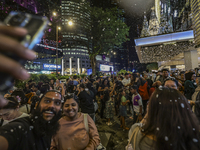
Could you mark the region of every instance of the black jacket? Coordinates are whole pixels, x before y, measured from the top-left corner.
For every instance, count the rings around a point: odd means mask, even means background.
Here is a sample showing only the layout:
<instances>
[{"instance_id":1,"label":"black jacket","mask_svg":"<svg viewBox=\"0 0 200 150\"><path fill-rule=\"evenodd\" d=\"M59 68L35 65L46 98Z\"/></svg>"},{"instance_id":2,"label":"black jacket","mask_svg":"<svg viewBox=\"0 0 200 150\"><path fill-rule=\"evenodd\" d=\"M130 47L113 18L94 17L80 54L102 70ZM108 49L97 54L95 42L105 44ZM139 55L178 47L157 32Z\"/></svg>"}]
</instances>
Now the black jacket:
<instances>
[{"instance_id":1,"label":"black jacket","mask_svg":"<svg viewBox=\"0 0 200 150\"><path fill-rule=\"evenodd\" d=\"M91 114L89 113L94 113L94 104L93 99L94 101L94 96L93 92L89 90L90 94L88 94L85 90L81 92L80 93L78 97L79 97L81 111L82 113L86 113Z\"/></svg>"},{"instance_id":2,"label":"black jacket","mask_svg":"<svg viewBox=\"0 0 200 150\"><path fill-rule=\"evenodd\" d=\"M195 101L194 114L195 112L196 116L199 120L200 122L200 86L198 86L195 91L192 97L192 100Z\"/></svg>"}]
</instances>

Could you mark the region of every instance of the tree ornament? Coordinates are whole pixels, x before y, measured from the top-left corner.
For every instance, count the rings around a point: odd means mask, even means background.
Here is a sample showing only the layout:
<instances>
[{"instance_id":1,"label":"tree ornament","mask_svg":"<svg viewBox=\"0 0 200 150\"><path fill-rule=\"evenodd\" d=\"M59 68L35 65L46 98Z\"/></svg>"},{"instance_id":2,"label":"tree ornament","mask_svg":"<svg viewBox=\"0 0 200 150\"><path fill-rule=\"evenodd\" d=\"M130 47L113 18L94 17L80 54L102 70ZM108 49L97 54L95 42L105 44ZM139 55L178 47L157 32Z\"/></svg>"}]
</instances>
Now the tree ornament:
<instances>
[{"instance_id":1,"label":"tree ornament","mask_svg":"<svg viewBox=\"0 0 200 150\"><path fill-rule=\"evenodd\" d=\"M148 22L146 16L146 12L144 15L143 28L141 32L141 36L139 37L145 37L149 36Z\"/></svg>"},{"instance_id":2,"label":"tree ornament","mask_svg":"<svg viewBox=\"0 0 200 150\"><path fill-rule=\"evenodd\" d=\"M149 33L151 36L156 35L158 35L159 31L159 23L155 13L155 9L153 6L152 10L149 23Z\"/></svg>"}]
</instances>

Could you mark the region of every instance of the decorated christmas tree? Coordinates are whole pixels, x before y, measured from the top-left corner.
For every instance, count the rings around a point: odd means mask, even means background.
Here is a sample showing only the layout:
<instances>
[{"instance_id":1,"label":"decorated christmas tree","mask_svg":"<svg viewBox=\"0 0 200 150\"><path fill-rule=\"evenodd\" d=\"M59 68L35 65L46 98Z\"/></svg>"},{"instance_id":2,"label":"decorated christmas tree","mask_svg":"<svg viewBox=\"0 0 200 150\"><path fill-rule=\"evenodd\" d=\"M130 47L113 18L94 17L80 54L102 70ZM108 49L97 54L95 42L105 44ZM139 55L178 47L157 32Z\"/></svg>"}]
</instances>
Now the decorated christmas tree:
<instances>
[{"instance_id":1,"label":"decorated christmas tree","mask_svg":"<svg viewBox=\"0 0 200 150\"><path fill-rule=\"evenodd\" d=\"M161 11L160 26L159 30L159 34L164 34L173 32L172 27L167 20L167 18L165 14L164 15L163 11Z\"/></svg>"},{"instance_id":2,"label":"decorated christmas tree","mask_svg":"<svg viewBox=\"0 0 200 150\"><path fill-rule=\"evenodd\" d=\"M148 22L146 16L147 15L144 15L143 28L141 32L141 36L139 37L144 37L149 36Z\"/></svg>"},{"instance_id":3,"label":"decorated christmas tree","mask_svg":"<svg viewBox=\"0 0 200 150\"><path fill-rule=\"evenodd\" d=\"M159 33L159 23L155 13L155 9L153 6L152 10L149 23L149 33L151 36L156 35Z\"/></svg>"}]
</instances>

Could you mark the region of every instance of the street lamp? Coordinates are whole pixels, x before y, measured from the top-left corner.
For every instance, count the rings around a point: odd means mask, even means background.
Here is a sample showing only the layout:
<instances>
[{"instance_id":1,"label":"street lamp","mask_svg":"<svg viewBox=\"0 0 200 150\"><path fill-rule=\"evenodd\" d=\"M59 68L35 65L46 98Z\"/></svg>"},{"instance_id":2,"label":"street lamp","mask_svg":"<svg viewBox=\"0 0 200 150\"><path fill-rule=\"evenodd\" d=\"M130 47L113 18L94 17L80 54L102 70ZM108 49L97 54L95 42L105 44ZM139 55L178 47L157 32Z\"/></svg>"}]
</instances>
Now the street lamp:
<instances>
[{"instance_id":1,"label":"street lamp","mask_svg":"<svg viewBox=\"0 0 200 150\"><path fill-rule=\"evenodd\" d=\"M68 25L72 26L74 24L72 23L74 22L70 21L69 20Z\"/></svg>"},{"instance_id":2,"label":"street lamp","mask_svg":"<svg viewBox=\"0 0 200 150\"><path fill-rule=\"evenodd\" d=\"M55 12L53 12L53 16L57 16L57 13Z\"/></svg>"},{"instance_id":3,"label":"street lamp","mask_svg":"<svg viewBox=\"0 0 200 150\"><path fill-rule=\"evenodd\" d=\"M58 26L56 21L56 75L58 75L58 30L61 30L61 27ZM57 16L57 12L53 12L53 16L57 17L55 16Z\"/></svg>"}]
</instances>

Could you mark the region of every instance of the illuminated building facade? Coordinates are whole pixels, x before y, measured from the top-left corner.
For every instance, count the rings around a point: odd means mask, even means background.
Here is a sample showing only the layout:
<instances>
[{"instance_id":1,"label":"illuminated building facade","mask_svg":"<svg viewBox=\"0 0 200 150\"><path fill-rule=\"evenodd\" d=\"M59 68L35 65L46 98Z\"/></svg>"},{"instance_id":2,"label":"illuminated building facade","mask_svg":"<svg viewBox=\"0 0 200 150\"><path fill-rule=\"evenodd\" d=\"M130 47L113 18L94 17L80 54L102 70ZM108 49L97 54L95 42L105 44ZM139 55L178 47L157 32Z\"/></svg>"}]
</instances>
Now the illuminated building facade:
<instances>
[{"instance_id":1,"label":"illuminated building facade","mask_svg":"<svg viewBox=\"0 0 200 150\"><path fill-rule=\"evenodd\" d=\"M31 73L49 73L56 72L55 66L56 62L56 43L54 39L50 39L55 36L55 35L51 29L52 27L49 28L49 29L45 31L45 34L40 43L38 44L34 47L34 51L36 51L37 58L33 61L27 61L27 62L24 67ZM3 20L6 18L11 11L17 11L24 12L32 14L40 15L44 15L44 14L48 17L49 10L45 2L44 6L44 1L32 0L2 0L0 4L0 19ZM62 50L59 46L58 53L58 64L61 65ZM61 72L61 69L58 69L59 72ZM51 34L53 36L48 36Z\"/></svg>"},{"instance_id":2,"label":"illuminated building facade","mask_svg":"<svg viewBox=\"0 0 200 150\"><path fill-rule=\"evenodd\" d=\"M191 6L193 15L193 27L195 39L195 42L198 47L200 46L200 21L199 23L200 19L200 0L194 0L191 2Z\"/></svg>"},{"instance_id":3,"label":"illuminated building facade","mask_svg":"<svg viewBox=\"0 0 200 150\"><path fill-rule=\"evenodd\" d=\"M158 20L160 21L160 13L158 12L163 11L165 15L167 18L168 22L172 25L173 29L174 32L178 32L182 31L191 30L192 26L192 20L191 13L190 0L155 0L155 9Z\"/></svg>"},{"instance_id":4,"label":"illuminated building facade","mask_svg":"<svg viewBox=\"0 0 200 150\"><path fill-rule=\"evenodd\" d=\"M62 45L63 52L64 66L65 74L78 73L86 73L87 69L91 69L90 61L89 59L88 48L86 45L86 43L90 45L90 40L88 38L88 34L90 31L90 15L88 11L84 1L80 0L62 0L61 3L62 27L61 25L62 31L61 31L63 38L63 47ZM69 24L70 21L73 24ZM91 45L90 48L92 47Z\"/></svg>"}]
</instances>

